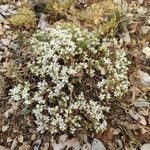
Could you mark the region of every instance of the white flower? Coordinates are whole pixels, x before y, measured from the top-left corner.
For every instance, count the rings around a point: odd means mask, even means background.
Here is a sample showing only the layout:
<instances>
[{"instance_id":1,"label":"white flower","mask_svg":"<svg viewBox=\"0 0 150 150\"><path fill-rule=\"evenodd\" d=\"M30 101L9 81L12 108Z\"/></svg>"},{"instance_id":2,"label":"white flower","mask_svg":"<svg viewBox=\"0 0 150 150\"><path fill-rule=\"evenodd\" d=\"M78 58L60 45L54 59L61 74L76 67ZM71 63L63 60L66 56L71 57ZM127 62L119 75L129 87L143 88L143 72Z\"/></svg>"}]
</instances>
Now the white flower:
<instances>
[{"instance_id":1,"label":"white flower","mask_svg":"<svg viewBox=\"0 0 150 150\"><path fill-rule=\"evenodd\" d=\"M34 120L37 125L37 131L43 132L48 131L54 136L59 133L66 132L73 134L81 131L82 130L94 133L104 130L107 125L105 113L110 109L103 106L104 100L110 100L115 97L120 97L128 88L129 83L127 74L129 61L127 60L125 50L118 48L116 48L121 46L114 44L112 40L104 39L101 43L95 32L91 32L85 29L81 29L74 26L69 27L57 26L54 28L52 27L45 31L39 31L32 36L31 43L32 48L31 53L34 59L30 59L27 66L30 69L34 82L30 83L30 79L25 79L29 82L23 81L10 90L11 99L24 106L31 109L28 110L34 115L35 120ZM113 49L113 44L115 48Z\"/></svg>"}]
</instances>

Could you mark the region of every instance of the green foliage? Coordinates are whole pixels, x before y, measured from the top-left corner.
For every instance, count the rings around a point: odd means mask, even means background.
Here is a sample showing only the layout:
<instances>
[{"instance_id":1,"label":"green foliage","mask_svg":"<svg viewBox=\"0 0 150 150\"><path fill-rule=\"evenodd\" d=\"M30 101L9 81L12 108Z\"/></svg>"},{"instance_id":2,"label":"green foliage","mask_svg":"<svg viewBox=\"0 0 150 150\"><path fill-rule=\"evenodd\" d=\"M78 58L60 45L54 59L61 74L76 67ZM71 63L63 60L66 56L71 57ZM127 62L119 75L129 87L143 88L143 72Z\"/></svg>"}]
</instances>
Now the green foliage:
<instances>
[{"instance_id":1,"label":"green foliage","mask_svg":"<svg viewBox=\"0 0 150 150\"><path fill-rule=\"evenodd\" d=\"M18 27L33 28L35 28L36 24L36 18L35 14L29 7L25 6L24 5L21 9L20 7L16 15L11 16L9 19L10 22L13 26Z\"/></svg>"},{"instance_id":2,"label":"green foliage","mask_svg":"<svg viewBox=\"0 0 150 150\"><path fill-rule=\"evenodd\" d=\"M61 2L62 1L56 0L47 0L46 5L46 11L50 11L56 13L61 13L65 10L69 9L74 3L75 0L65 0Z\"/></svg>"},{"instance_id":3,"label":"green foliage","mask_svg":"<svg viewBox=\"0 0 150 150\"><path fill-rule=\"evenodd\" d=\"M119 9L116 9L114 10L110 13L105 21L101 24L100 24L98 28L99 32L99 33L103 33L103 35L106 35L107 34L111 36L115 36L113 35L115 34L119 31L121 31L124 27L126 21L124 17L123 13L120 12Z\"/></svg>"}]
</instances>

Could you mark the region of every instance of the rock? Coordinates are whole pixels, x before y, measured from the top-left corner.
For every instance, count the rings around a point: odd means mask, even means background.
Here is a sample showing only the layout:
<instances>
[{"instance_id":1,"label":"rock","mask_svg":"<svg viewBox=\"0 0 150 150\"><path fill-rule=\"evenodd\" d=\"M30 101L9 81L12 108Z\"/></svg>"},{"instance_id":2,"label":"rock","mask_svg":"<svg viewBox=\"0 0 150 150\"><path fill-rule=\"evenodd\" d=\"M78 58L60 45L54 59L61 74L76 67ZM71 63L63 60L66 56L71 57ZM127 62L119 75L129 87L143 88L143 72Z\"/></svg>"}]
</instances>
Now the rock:
<instances>
[{"instance_id":1,"label":"rock","mask_svg":"<svg viewBox=\"0 0 150 150\"><path fill-rule=\"evenodd\" d=\"M142 51L146 56L146 58L150 58L150 47L145 47Z\"/></svg>"},{"instance_id":2,"label":"rock","mask_svg":"<svg viewBox=\"0 0 150 150\"><path fill-rule=\"evenodd\" d=\"M3 28L2 28L0 24L0 36L4 34Z\"/></svg>"},{"instance_id":3,"label":"rock","mask_svg":"<svg viewBox=\"0 0 150 150\"><path fill-rule=\"evenodd\" d=\"M9 5L7 4L5 5L0 5L0 12L2 13L8 10L9 9Z\"/></svg>"},{"instance_id":4,"label":"rock","mask_svg":"<svg viewBox=\"0 0 150 150\"><path fill-rule=\"evenodd\" d=\"M7 125L2 127L2 132L6 132L8 130L9 126Z\"/></svg>"},{"instance_id":5,"label":"rock","mask_svg":"<svg viewBox=\"0 0 150 150\"><path fill-rule=\"evenodd\" d=\"M24 138L23 138L22 134L18 139L19 142L22 143L23 143Z\"/></svg>"},{"instance_id":6,"label":"rock","mask_svg":"<svg viewBox=\"0 0 150 150\"><path fill-rule=\"evenodd\" d=\"M149 26L150 24L150 17L148 17L147 22Z\"/></svg>"},{"instance_id":7,"label":"rock","mask_svg":"<svg viewBox=\"0 0 150 150\"><path fill-rule=\"evenodd\" d=\"M150 143L149 143L142 145L140 149L141 150L150 150Z\"/></svg>"},{"instance_id":8,"label":"rock","mask_svg":"<svg viewBox=\"0 0 150 150\"><path fill-rule=\"evenodd\" d=\"M140 6L137 10L137 12L141 15L143 15L147 13L147 8L146 8L142 6Z\"/></svg>"},{"instance_id":9,"label":"rock","mask_svg":"<svg viewBox=\"0 0 150 150\"><path fill-rule=\"evenodd\" d=\"M48 150L50 146L50 143L45 143L44 146L44 150Z\"/></svg>"},{"instance_id":10,"label":"rock","mask_svg":"<svg viewBox=\"0 0 150 150\"><path fill-rule=\"evenodd\" d=\"M148 123L150 126L150 114L148 117Z\"/></svg>"},{"instance_id":11,"label":"rock","mask_svg":"<svg viewBox=\"0 0 150 150\"><path fill-rule=\"evenodd\" d=\"M59 137L59 141L64 142L67 140L68 136L69 135L64 134L60 136Z\"/></svg>"},{"instance_id":12,"label":"rock","mask_svg":"<svg viewBox=\"0 0 150 150\"><path fill-rule=\"evenodd\" d=\"M15 128L13 131L13 133L17 133L18 132Z\"/></svg>"},{"instance_id":13,"label":"rock","mask_svg":"<svg viewBox=\"0 0 150 150\"><path fill-rule=\"evenodd\" d=\"M7 137L7 143L13 142L11 141L13 140L9 137Z\"/></svg>"},{"instance_id":14,"label":"rock","mask_svg":"<svg viewBox=\"0 0 150 150\"><path fill-rule=\"evenodd\" d=\"M131 117L137 121L139 121L142 125L146 126L144 125L148 125L147 124L145 117L142 116L135 112L134 113L132 109L130 109L128 113Z\"/></svg>"},{"instance_id":15,"label":"rock","mask_svg":"<svg viewBox=\"0 0 150 150\"><path fill-rule=\"evenodd\" d=\"M7 4L5 5L0 5L0 11L2 15L6 16L10 16L11 14L15 14L16 13L15 8L15 7L16 6Z\"/></svg>"},{"instance_id":16,"label":"rock","mask_svg":"<svg viewBox=\"0 0 150 150\"><path fill-rule=\"evenodd\" d=\"M6 39L8 38L4 39L1 39L2 43L6 46L8 46L10 43L10 39Z\"/></svg>"},{"instance_id":17,"label":"rock","mask_svg":"<svg viewBox=\"0 0 150 150\"><path fill-rule=\"evenodd\" d=\"M38 25L38 29L39 28L44 31L48 29L47 28L49 27L49 24L46 20L46 15L45 14L41 14Z\"/></svg>"},{"instance_id":18,"label":"rock","mask_svg":"<svg viewBox=\"0 0 150 150\"><path fill-rule=\"evenodd\" d=\"M17 1L16 4L16 6L21 7L22 4L21 1Z\"/></svg>"},{"instance_id":19,"label":"rock","mask_svg":"<svg viewBox=\"0 0 150 150\"><path fill-rule=\"evenodd\" d=\"M2 146L0 146L0 150L10 150Z\"/></svg>"},{"instance_id":20,"label":"rock","mask_svg":"<svg viewBox=\"0 0 150 150\"><path fill-rule=\"evenodd\" d=\"M148 86L146 87L150 88L150 78L149 74L139 70L137 73L139 76L139 78L141 82L143 85L144 86Z\"/></svg>"},{"instance_id":21,"label":"rock","mask_svg":"<svg viewBox=\"0 0 150 150\"><path fill-rule=\"evenodd\" d=\"M92 147L91 150L106 150L106 149L102 142L97 139L94 139L92 143Z\"/></svg>"},{"instance_id":22,"label":"rock","mask_svg":"<svg viewBox=\"0 0 150 150\"><path fill-rule=\"evenodd\" d=\"M138 113L143 116L148 117L149 115L149 109L147 108L148 109L144 108L140 110L139 109Z\"/></svg>"},{"instance_id":23,"label":"rock","mask_svg":"<svg viewBox=\"0 0 150 150\"><path fill-rule=\"evenodd\" d=\"M139 4L142 4L144 0L139 0Z\"/></svg>"},{"instance_id":24,"label":"rock","mask_svg":"<svg viewBox=\"0 0 150 150\"><path fill-rule=\"evenodd\" d=\"M142 98L139 98L139 100L138 98L136 102L134 102L134 106L137 107L149 107L150 105L150 103L146 100Z\"/></svg>"},{"instance_id":25,"label":"rock","mask_svg":"<svg viewBox=\"0 0 150 150\"><path fill-rule=\"evenodd\" d=\"M12 30L8 30L4 33L7 35L8 35L8 36L13 34L13 31ZM12 37L11 38L12 40Z\"/></svg>"},{"instance_id":26,"label":"rock","mask_svg":"<svg viewBox=\"0 0 150 150\"><path fill-rule=\"evenodd\" d=\"M53 143L52 141L52 146L54 150L58 150L63 149L66 147L68 149L72 148L74 150L80 150L81 146L79 142L76 138L68 139L67 140L67 135L63 134L65 135L61 135L59 138L58 142L54 141Z\"/></svg>"},{"instance_id":27,"label":"rock","mask_svg":"<svg viewBox=\"0 0 150 150\"><path fill-rule=\"evenodd\" d=\"M3 27L6 29L10 29L10 26L6 24L5 23Z\"/></svg>"},{"instance_id":28,"label":"rock","mask_svg":"<svg viewBox=\"0 0 150 150\"><path fill-rule=\"evenodd\" d=\"M36 139L36 134L32 134L31 139L33 141L37 140Z\"/></svg>"},{"instance_id":29,"label":"rock","mask_svg":"<svg viewBox=\"0 0 150 150\"><path fill-rule=\"evenodd\" d=\"M34 141L33 145L31 146L33 146L33 150L39 150L41 145L42 141L43 140L39 139L35 141Z\"/></svg>"},{"instance_id":30,"label":"rock","mask_svg":"<svg viewBox=\"0 0 150 150\"><path fill-rule=\"evenodd\" d=\"M10 150L15 150L17 146L18 142L16 139L14 139L11 146Z\"/></svg>"},{"instance_id":31,"label":"rock","mask_svg":"<svg viewBox=\"0 0 150 150\"><path fill-rule=\"evenodd\" d=\"M20 146L18 150L30 150L30 145L26 145L24 144Z\"/></svg>"},{"instance_id":32,"label":"rock","mask_svg":"<svg viewBox=\"0 0 150 150\"><path fill-rule=\"evenodd\" d=\"M128 30L125 30L127 31L123 33L122 35L122 39L125 43L129 44L127 43L131 43L131 38Z\"/></svg>"},{"instance_id":33,"label":"rock","mask_svg":"<svg viewBox=\"0 0 150 150\"><path fill-rule=\"evenodd\" d=\"M82 150L91 150L91 144L87 143L83 145L81 149Z\"/></svg>"},{"instance_id":34,"label":"rock","mask_svg":"<svg viewBox=\"0 0 150 150\"><path fill-rule=\"evenodd\" d=\"M150 26L142 26L141 29L142 34L148 34L149 30L150 30Z\"/></svg>"},{"instance_id":35,"label":"rock","mask_svg":"<svg viewBox=\"0 0 150 150\"><path fill-rule=\"evenodd\" d=\"M12 34L12 40L14 40L18 38L18 34L14 34L13 36Z\"/></svg>"},{"instance_id":36,"label":"rock","mask_svg":"<svg viewBox=\"0 0 150 150\"><path fill-rule=\"evenodd\" d=\"M118 147L118 149L121 149L119 150L123 149L123 144L121 140L120 139L116 139L115 142L117 143Z\"/></svg>"},{"instance_id":37,"label":"rock","mask_svg":"<svg viewBox=\"0 0 150 150\"><path fill-rule=\"evenodd\" d=\"M8 34L7 39L11 41L12 37L13 36L9 35Z\"/></svg>"},{"instance_id":38,"label":"rock","mask_svg":"<svg viewBox=\"0 0 150 150\"><path fill-rule=\"evenodd\" d=\"M8 46L8 48L15 50L17 50L19 47L19 45L14 43L15 42L11 42Z\"/></svg>"},{"instance_id":39,"label":"rock","mask_svg":"<svg viewBox=\"0 0 150 150\"><path fill-rule=\"evenodd\" d=\"M0 23L5 22L5 18L0 14Z\"/></svg>"}]
</instances>

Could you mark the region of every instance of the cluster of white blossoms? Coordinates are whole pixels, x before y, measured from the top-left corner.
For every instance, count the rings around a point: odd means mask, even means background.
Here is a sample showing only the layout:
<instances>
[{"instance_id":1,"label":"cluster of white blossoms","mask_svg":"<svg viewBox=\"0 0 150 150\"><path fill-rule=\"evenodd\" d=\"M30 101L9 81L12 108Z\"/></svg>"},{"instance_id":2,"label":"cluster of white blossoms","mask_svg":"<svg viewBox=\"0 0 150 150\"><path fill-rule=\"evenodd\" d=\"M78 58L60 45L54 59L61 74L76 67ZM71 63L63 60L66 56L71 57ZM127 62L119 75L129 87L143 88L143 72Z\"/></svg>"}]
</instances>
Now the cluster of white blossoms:
<instances>
[{"instance_id":1,"label":"cluster of white blossoms","mask_svg":"<svg viewBox=\"0 0 150 150\"><path fill-rule=\"evenodd\" d=\"M114 99L121 96L128 88L128 83L129 85L127 74L129 62L126 57L125 51L122 49L111 40L106 40L100 41L96 33L73 26L63 27L65 26L57 26L54 28L50 28L46 31L39 31L32 36L31 43L31 53L33 57L28 63L27 65L36 81L35 82L25 81L17 85L13 88L10 91L11 98L18 103L20 103L27 107L35 117L35 121L38 131L45 132L43 131L48 131L53 135L64 133L69 133L74 134L82 131L95 132L103 131L107 127L106 117L106 113L109 109L109 107L104 105L105 101L108 100Z\"/></svg>"}]
</instances>

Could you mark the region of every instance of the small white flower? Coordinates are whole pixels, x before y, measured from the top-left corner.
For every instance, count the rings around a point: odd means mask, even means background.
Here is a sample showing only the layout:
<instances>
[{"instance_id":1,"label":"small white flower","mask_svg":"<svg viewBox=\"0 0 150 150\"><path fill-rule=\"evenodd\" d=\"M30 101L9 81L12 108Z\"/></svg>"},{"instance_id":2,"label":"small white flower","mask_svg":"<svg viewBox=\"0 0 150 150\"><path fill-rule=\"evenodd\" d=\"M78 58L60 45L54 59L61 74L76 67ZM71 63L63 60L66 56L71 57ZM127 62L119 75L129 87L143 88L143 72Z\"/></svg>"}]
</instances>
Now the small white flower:
<instances>
[{"instance_id":1,"label":"small white flower","mask_svg":"<svg viewBox=\"0 0 150 150\"><path fill-rule=\"evenodd\" d=\"M19 84L10 90L10 96L12 100L30 109L29 110L34 116L38 131L42 133L46 131L50 131L51 135L54 136L59 133L66 132L73 134L81 130L94 132L98 132L105 129L107 125L104 112L108 112L109 108L102 105L102 100L110 100L115 97L120 97L128 88L129 83L128 78L128 64L131 63L127 60L125 51L118 46L117 43L114 44L113 40L104 39L101 43L95 32L83 29L73 26L69 27L59 26L57 24L55 28L51 27L45 31L39 31L32 36L31 43L32 48L31 52L34 58L29 61L27 66L33 75L37 76L33 83L30 83L23 81ZM99 91L99 99L93 99L95 96ZM113 45L119 47L113 50Z\"/></svg>"}]
</instances>

